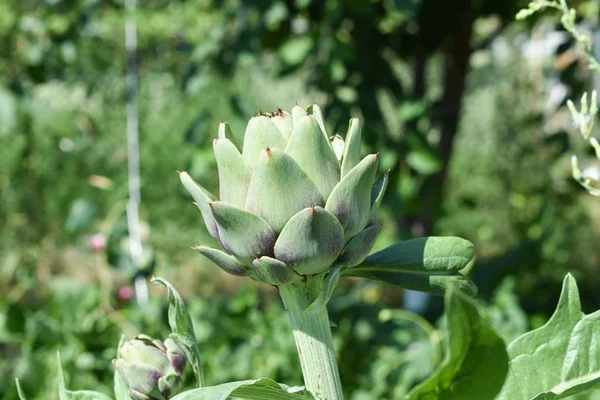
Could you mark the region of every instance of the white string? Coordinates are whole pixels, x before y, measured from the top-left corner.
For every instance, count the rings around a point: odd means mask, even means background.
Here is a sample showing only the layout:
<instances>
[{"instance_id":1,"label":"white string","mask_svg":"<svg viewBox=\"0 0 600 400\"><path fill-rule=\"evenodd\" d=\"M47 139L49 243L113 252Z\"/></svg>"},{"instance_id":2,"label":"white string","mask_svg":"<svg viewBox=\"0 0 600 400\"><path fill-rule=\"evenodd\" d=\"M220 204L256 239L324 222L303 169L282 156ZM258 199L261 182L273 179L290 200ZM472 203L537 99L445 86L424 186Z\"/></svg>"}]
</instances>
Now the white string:
<instances>
[{"instance_id":1,"label":"white string","mask_svg":"<svg viewBox=\"0 0 600 400\"><path fill-rule=\"evenodd\" d=\"M596 29L594 33L593 43L593 47L592 48L594 57L598 60L600 60L600 29ZM594 86L598 94L599 92L600 94L600 73L595 73L593 74L594 80Z\"/></svg>"},{"instance_id":2,"label":"white string","mask_svg":"<svg viewBox=\"0 0 600 400\"><path fill-rule=\"evenodd\" d=\"M125 42L127 62L126 67L126 96L128 165L128 180L129 198L127 206L127 220L129 236L130 252L132 263L136 270L139 268L143 249L140 230L139 207L141 201L140 184L139 149L139 127L137 89L138 82L136 61L137 41L136 22L135 18L136 0L125 0L126 15L125 30ZM146 280L143 276L137 276L134 282L135 292L138 305L145 305L148 301L148 288Z\"/></svg>"}]
</instances>

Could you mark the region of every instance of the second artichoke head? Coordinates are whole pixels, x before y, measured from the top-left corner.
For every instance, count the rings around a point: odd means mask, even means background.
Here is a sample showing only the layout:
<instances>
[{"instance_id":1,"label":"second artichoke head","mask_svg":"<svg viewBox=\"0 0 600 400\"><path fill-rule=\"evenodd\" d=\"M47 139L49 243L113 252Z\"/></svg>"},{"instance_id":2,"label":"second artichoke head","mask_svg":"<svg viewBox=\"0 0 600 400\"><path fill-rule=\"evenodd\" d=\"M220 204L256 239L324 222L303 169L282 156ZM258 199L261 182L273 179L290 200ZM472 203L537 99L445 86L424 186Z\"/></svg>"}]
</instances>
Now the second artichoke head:
<instances>
[{"instance_id":1,"label":"second artichoke head","mask_svg":"<svg viewBox=\"0 0 600 400\"><path fill-rule=\"evenodd\" d=\"M129 394L133 400L167 400L178 393L182 387L182 376L187 360L184 350L171 339L167 338L164 342L142 334L137 336L132 340L123 342L120 346L118 359L113 360L113 364L129 389Z\"/></svg>"}]
</instances>

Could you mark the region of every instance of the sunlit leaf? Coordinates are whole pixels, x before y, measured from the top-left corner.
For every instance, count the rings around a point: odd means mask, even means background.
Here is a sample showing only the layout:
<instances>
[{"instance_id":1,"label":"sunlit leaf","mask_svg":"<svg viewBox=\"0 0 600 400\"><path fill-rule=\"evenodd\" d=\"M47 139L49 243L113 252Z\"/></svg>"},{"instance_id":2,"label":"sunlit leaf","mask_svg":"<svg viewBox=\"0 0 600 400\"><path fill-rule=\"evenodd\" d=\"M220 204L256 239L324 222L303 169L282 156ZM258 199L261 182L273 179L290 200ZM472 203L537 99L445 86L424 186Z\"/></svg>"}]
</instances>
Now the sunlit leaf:
<instances>
[{"instance_id":1,"label":"sunlit leaf","mask_svg":"<svg viewBox=\"0 0 600 400\"><path fill-rule=\"evenodd\" d=\"M600 384L600 310L588 315L582 313L576 280L569 274L564 279L562 291L556 311L545 325L533 331L523 334L509 345L508 350L510 365L508 377L498 400L546 400L559 399L582 392Z\"/></svg>"},{"instance_id":2,"label":"sunlit leaf","mask_svg":"<svg viewBox=\"0 0 600 400\"><path fill-rule=\"evenodd\" d=\"M361 277L382 281L409 289L422 291L442 296L449 284L455 284L462 291L473 296L477 293L477 289L471 281L458 272L466 267L474 259L474 248L472 243L464 239L456 237L424 237L397 243L369 256L358 266L346 269L343 275Z\"/></svg>"},{"instance_id":3,"label":"sunlit leaf","mask_svg":"<svg viewBox=\"0 0 600 400\"><path fill-rule=\"evenodd\" d=\"M206 387L185 392L173 397L172 400L225 400L233 397L237 399L285 400L314 400L314 398L308 391L301 388L290 388L285 385L279 384L268 378L261 378L259 379L225 383L217 386Z\"/></svg>"},{"instance_id":4,"label":"sunlit leaf","mask_svg":"<svg viewBox=\"0 0 600 400\"><path fill-rule=\"evenodd\" d=\"M172 285L162 278L153 278L151 282L165 286L168 290L169 309L168 314L169 324L173 333L169 336L184 349L186 356L192 367L196 376L198 387L203 386L204 382L200 353L195 338L194 330L191 319L182 298Z\"/></svg>"},{"instance_id":5,"label":"sunlit leaf","mask_svg":"<svg viewBox=\"0 0 600 400\"><path fill-rule=\"evenodd\" d=\"M445 296L445 313L447 321L449 337L447 343L446 357L438 367L432 376L412 390L404 399L409 400L432 399L455 400L471 400L492 399L500 391L508 370L508 358L504 342L495 330L480 315L473 300L467 297L458 290L450 289Z\"/></svg>"}]
</instances>

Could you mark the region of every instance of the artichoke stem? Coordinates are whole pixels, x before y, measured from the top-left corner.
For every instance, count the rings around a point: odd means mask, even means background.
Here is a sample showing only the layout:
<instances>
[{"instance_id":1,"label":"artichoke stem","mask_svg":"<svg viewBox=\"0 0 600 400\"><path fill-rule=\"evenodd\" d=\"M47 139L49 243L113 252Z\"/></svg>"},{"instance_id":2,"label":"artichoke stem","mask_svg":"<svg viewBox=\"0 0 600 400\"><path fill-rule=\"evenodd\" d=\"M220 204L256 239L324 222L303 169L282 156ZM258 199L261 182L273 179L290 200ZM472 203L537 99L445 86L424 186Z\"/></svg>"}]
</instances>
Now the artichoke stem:
<instances>
[{"instance_id":1,"label":"artichoke stem","mask_svg":"<svg viewBox=\"0 0 600 400\"><path fill-rule=\"evenodd\" d=\"M323 284L321 276L308 276L306 282L296 282L285 285L279 286L279 293L288 312L294 336L301 365L306 388L318 398L325 400L343 400L343 395L333 342L328 314L326 307L307 313L307 308L317 297L321 291Z\"/></svg>"}]
</instances>

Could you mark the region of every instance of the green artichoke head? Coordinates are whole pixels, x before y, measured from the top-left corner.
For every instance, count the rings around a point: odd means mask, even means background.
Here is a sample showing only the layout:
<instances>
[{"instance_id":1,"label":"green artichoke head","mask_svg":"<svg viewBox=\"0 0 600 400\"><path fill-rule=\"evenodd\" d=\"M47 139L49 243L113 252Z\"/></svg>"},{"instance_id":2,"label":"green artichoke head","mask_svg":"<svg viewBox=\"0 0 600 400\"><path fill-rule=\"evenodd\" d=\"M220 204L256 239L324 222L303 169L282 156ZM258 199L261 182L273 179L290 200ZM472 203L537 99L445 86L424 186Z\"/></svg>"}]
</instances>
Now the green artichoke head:
<instances>
[{"instance_id":1,"label":"green artichoke head","mask_svg":"<svg viewBox=\"0 0 600 400\"><path fill-rule=\"evenodd\" d=\"M186 356L182 348L169 338L164 341L157 340L145 335L138 335L132 340L123 342L118 350L120 358L113 360L113 364L130 390L130 394L133 400L166 400L178 393L182 387L182 375L186 362Z\"/></svg>"},{"instance_id":2,"label":"green artichoke head","mask_svg":"<svg viewBox=\"0 0 600 400\"><path fill-rule=\"evenodd\" d=\"M345 141L337 134L331 139L326 130L321 111L316 104L304 109L296 105L290 113L278 109L275 113L260 113L249 120L241 149L236 144L228 125L221 122L214 147L219 176L220 200L200 186L186 172L180 173L180 179L202 213L207 228L211 235L219 241L224 251L206 246L198 246L194 248L226 271L235 275L246 276L275 285L285 284L300 276L323 274L334 265L349 267L360 264L368 254L382 226L376 220L379 205L387 183L387 173L375 183L379 155L373 154L360 158L361 130L358 118L351 118Z\"/></svg>"}]
</instances>

